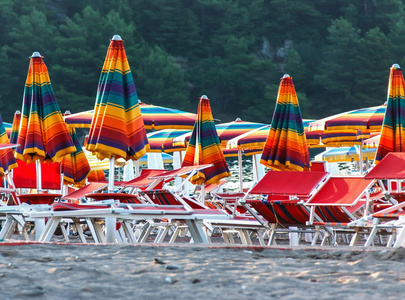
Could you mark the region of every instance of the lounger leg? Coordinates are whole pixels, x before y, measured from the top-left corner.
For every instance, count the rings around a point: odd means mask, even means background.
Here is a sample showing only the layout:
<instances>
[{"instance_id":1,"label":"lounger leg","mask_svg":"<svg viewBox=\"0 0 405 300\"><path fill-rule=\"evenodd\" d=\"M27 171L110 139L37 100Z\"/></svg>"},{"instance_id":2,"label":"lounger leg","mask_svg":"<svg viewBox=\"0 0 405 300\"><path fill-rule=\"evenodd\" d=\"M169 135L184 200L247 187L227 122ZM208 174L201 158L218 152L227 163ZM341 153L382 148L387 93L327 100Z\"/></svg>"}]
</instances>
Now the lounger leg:
<instances>
[{"instance_id":1,"label":"lounger leg","mask_svg":"<svg viewBox=\"0 0 405 300\"><path fill-rule=\"evenodd\" d=\"M405 224L400 230L400 232L395 242L393 247L396 248L403 246L403 242L405 235Z\"/></svg>"},{"instance_id":2,"label":"lounger leg","mask_svg":"<svg viewBox=\"0 0 405 300\"><path fill-rule=\"evenodd\" d=\"M319 237L320 232L320 228L318 227L314 228L316 229L314 236L311 243L311 246L315 246Z\"/></svg>"},{"instance_id":3,"label":"lounger leg","mask_svg":"<svg viewBox=\"0 0 405 300\"><path fill-rule=\"evenodd\" d=\"M36 219L35 220L35 239L37 242L40 238L45 227L45 218L38 218Z\"/></svg>"},{"instance_id":4,"label":"lounger leg","mask_svg":"<svg viewBox=\"0 0 405 300\"><path fill-rule=\"evenodd\" d=\"M269 237L268 243L269 247L271 245L276 245L275 240L276 229L271 229L271 231Z\"/></svg>"},{"instance_id":5,"label":"lounger leg","mask_svg":"<svg viewBox=\"0 0 405 300\"><path fill-rule=\"evenodd\" d=\"M115 243L116 241L116 218L114 217L106 217L105 220L105 235L106 243Z\"/></svg>"},{"instance_id":6,"label":"lounger leg","mask_svg":"<svg viewBox=\"0 0 405 300\"><path fill-rule=\"evenodd\" d=\"M298 230L298 228L296 227L289 227L290 232L289 235L290 245L299 245L299 236L297 232L292 232L290 231Z\"/></svg>"},{"instance_id":7,"label":"lounger leg","mask_svg":"<svg viewBox=\"0 0 405 300\"><path fill-rule=\"evenodd\" d=\"M265 246L265 242L263 236L263 234L259 231L261 230L256 230L257 238L258 236L259 243L261 246Z\"/></svg>"},{"instance_id":8,"label":"lounger leg","mask_svg":"<svg viewBox=\"0 0 405 300\"><path fill-rule=\"evenodd\" d=\"M354 233L350 242L349 246L355 246L357 244L359 236L359 228L356 227L355 229L355 233Z\"/></svg>"},{"instance_id":9,"label":"lounger leg","mask_svg":"<svg viewBox=\"0 0 405 300\"><path fill-rule=\"evenodd\" d=\"M127 238L129 243L136 243L136 239L135 235L132 230L130 222L126 220L124 220L122 224L123 229Z\"/></svg>"},{"instance_id":10,"label":"lounger leg","mask_svg":"<svg viewBox=\"0 0 405 300\"><path fill-rule=\"evenodd\" d=\"M83 230L82 228L79 220L75 220L74 223L73 223L80 238L82 243L87 243L87 241L84 235Z\"/></svg>"},{"instance_id":11,"label":"lounger leg","mask_svg":"<svg viewBox=\"0 0 405 300\"><path fill-rule=\"evenodd\" d=\"M396 237L396 229L392 229L391 235L390 236L387 242L386 248L387 247L393 247L394 242Z\"/></svg>"},{"instance_id":12,"label":"lounger leg","mask_svg":"<svg viewBox=\"0 0 405 300\"><path fill-rule=\"evenodd\" d=\"M192 236L194 243L205 243L207 244L209 242L207 237L201 225L198 221L192 220L185 220L185 221Z\"/></svg>"},{"instance_id":13,"label":"lounger leg","mask_svg":"<svg viewBox=\"0 0 405 300\"><path fill-rule=\"evenodd\" d=\"M148 240L147 239L151 233L154 228L151 223L147 223L150 225L144 229L139 239L138 238L138 242L143 243L144 243Z\"/></svg>"},{"instance_id":14,"label":"lounger leg","mask_svg":"<svg viewBox=\"0 0 405 300\"><path fill-rule=\"evenodd\" d=\"M154 242L157 243L162 243L167 234L169 230L169 226L166 225L166 226L159 228L157 235Z\"/></svg>"},{"instance_id":15,"label":"lounger leg","mask_svg":"<svg viewBox=\"0 0 405 300\"><path fill-rule=\"evenodd\" d=\"M365 244L364 245L365 247L373 245L372 244L375 236L378 231L378 225L376 224L371 231L367 239Z\"/></svg>"},{"instance_id":16,"label":"lounger leg","mask_svg":"<svg viewBox=\"0 0 405 300\"><path fill-rule=\"evenodd\" d=\"M0 232L0 240L2 240L9 239L13 232L16 225L17 225L17 222L12 216L8 216L7 215L6 220L3 224L2 230Z\"/></svg>"},{"instance_id":17,"label":"lounger leg","mask_svg":"<svg viewBox=\"0 0 405 300\"><path fill-rule=\"evenodd\" d=\"M96 230L95 225L92 220L91 218L85 218L85 219L90 231L93 238L94 243L101 243L102 241L100 239L99 235Z\"/></svg>"},{"instance_id":18,"label":"lounger leg","mask_svg":"<svg viewBox=\"0 0 405 300\"><path fill-rule=\"evenodd\" d=\"M69 242L70 241L68 235L67 228L61 223L60 222L60 227L64 238L66 242ZM68 227L69 225L70 224L65 225Z\"/></svg>"},{"instance_id":19,"label":"lounger leg","mask_svg":"<svg viewBox=\"0 0 405 300\"><path fill-rule=\"evenodd\" d=\"M45 227L42 231L41 237L40 235L37 240L41 242L49 242L54 234L55 231L61 219L61 217L53 217L49 219Z\"/></svg>"},{"instance_id":20,"label":"lounger leg","mask_svg":"<svg viewBox=\"0 0 405 300\"><path fill-rule=\"evenodd\" d=\"M177 225L173 233L169 242L170 243L174 243L177 238L179 234L181 229L179 225Z\"/></svg>"}]
</instances>

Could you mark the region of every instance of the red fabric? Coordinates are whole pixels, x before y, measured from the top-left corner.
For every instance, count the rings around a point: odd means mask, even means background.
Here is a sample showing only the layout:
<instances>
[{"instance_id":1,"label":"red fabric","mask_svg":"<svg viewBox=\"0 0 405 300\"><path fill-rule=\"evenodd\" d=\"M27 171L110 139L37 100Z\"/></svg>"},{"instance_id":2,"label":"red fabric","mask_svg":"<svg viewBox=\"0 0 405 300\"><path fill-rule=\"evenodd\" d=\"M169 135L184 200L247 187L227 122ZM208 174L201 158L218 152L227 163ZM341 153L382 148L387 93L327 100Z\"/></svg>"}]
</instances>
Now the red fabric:
<instances>
[{"instance_id":1,"label":"red fabric","mask_svg":"<svg viewBox=\"0 0 405 300\"><path fill-rule=\"evenodd\" d=\"M61 202L56 202L52 204L52 209L55 211L75 210L90 209L102 209L110 207L107 205L93 205L77 204Z\"/></svg>"},{"instance_id":2,"label":"red fabric","mask_svg":"<svg viewBox=\"0 0 405 300\"><path fill-rule=\"evenodd\" d=\"M364 177L367 179L405 179L405 152L390 152Z\"/></svg>"},{"instance_id":3,"label":"red fabric","mask_svg":"<svg viewBox=\"0 0 405 300\"><path fill-rule=\"evenodd\" d=\"M17 160L18 166L17 168L13 169L13 180L16 188L37 188L36 181L36 164L34 163L28 164L23 161ZM60 163L41 163L41 167L42 189L46 189L61 190L61 182Z\"/></svg>"},{"instance_id":4,"label":"red fabric","mask_svg":"<svg viewBox=\"0 0 405 300\"><path fill-rule=\"evenodd\" d=\"M62 199L69 200L77 200L85 197L85 195L97 190L107 187L107 183L92 182L87 185L69 194L64 196Z\"/></svg>"},{"instance_id":5,"label":"red fabric","mask_svg":"<svg viewBox=\"0 0 405 300\"><path fill-rule=\"evenodd\" d=\"M166 170L147 169L143 169L140 176L137 177L123 184L123 186L140 187L146 187L153 183L156 179L150 179L150 177L156 176L158 175L165 174Z\"/></svg>"},{"instance_id":6,"label":"red fabric","mask_svg":"<svg viewBox=\"0 0 405 300\"><path fill-rule=\"evenodd\" d=\"M300 195L305 196L309 195L311 191L315 188L317 184L321 182L323 178L325 178L328 173L324 172L302 172L280 171L269 171L257 184L251 191L250 194L268 194L291 195Z\"/></svg>"},{"instance_id":7,"label":"red fabric","mask_svg":"<svg viewBox=\"0 0 405 300\"><path fill-rule=\"evenodd\" d=\"M111 199L118 200L122 203L130 203L134 204L135 203L139 204L142 203L137 197L137 196L133 194L119 193L92 193L88 194L85 194L86 198L91 198L97 201L107 200Z\"/></svg>"},{"instance_id":8,"label":"red fabric","mask_svg":"<svg viewBox=\"0 0 405 300\"><path fill-rule=\"evenodd\" d=\"M107 180L105 175L103 171L104 170L92 170L91 172L90 170L89 176L87 178L88 182L96 182L105 181Z\"/></svg>"},{"instance_id":9,"label":"red fabric","mask_svg":"<svg viewBox=\"0 0 405 300\"><path fill-rule=\"evenodd\" d=\"M322 161L312 161L311 164L311 170L309 171L315 171L326 172L326 162Z\"/></svg>"},{"instance_id":10,"label":"red fabric","mask_svg":"<svg viewBox=\"0 0 405 300\"><path fill-rule=\"evenodd\" d=\"M42 194L22 194L17 196L20 202L20 203L35 204L46 204L50 205L54 202L55 198L62 196L61 194L48 194L44 193Z\"/></svg>"},{"instance_id":11,"label":"red fabric","mask_svg":"<svg viewBox=\"0 0 405 300\"><path fill-rule=\"evenodd\" d=\"M360 177L331 177L327 182L310 201L307 202L307 204L312 205L330 205L349 206L353 205L356 201L360 199L361 194L372 184L372 180L367 180Z\"/></svg>"}]
</instances>

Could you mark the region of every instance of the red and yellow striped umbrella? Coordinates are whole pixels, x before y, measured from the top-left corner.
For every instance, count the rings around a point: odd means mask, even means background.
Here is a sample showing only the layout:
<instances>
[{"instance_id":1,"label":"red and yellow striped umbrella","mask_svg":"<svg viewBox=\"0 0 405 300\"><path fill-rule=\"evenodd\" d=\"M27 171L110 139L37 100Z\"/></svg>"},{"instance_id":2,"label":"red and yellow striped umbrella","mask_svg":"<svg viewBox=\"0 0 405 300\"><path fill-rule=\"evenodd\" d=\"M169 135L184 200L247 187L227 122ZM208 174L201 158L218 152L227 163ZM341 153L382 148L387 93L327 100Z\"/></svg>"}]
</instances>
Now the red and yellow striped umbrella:
<instances>
[{"instance_id":1,"label":"red and yellow striped umbrella","mask_svg":"<svg viewBox=\"0 0 405 300\"><path fill-rule=\"evenodd\" d=\"M405 83L402 71L399 65L395 64L390 68L390 73L388 89L388 97L386 111L381 131L381 135L375 159L375 163L377 163L383 159L388 152L404 152L405 150Z\"/></svg>"},{"instance_id":2,"label":"red and yellow striped umbrella","mask_svg":"<svg viewBox=\"0 0 405 300\"><path fill-rule=\"evenodd\" d=\"M5 172L12 170L14 168L18 167L14 154L13 150L10 148L6 149L4 149L0 150L0 176L4 176ZM2 119L0 115L0 143L2 146L10 144L9 139L4 126Z\"/></svg>"},{"instance_id":3,"label":"red and yellow striped umbrella","mask_svg":"<svg viewBox=\"0 0 405 300\"><path fill-rule=\"evenodd\" d=\"M76 149L71 138L54 95L47 68L41 56L38 52L34 52L30 59L30 64L24 90L20 128L17 141L18 146L15 155L17 159L28 162L41 161L47 161L58 162L66 155L76 151Z\"/></svg>"},{"instance_id":4,"label":"red and yellow striped umbrella","mask_svg":"<svg viewBox=\"0 0 405 300\"><path fill-rule=\"evenodd\" d=\"M155 131L148 133L148 138L150 149L148 152L165 152L169 153L177 151L185 151L187 146L177 146L173 144L173 139L184 134L191 133L191 130L179 129L164 129L162 130Z\"/></svg>"},{"instance_id":5,"label":"red and yellow striped umbrella","mask_svg":"<svg viewBox=\"0 0 405 300\"><path fill-rule=\"evenodd\" d=\"M18 110L17 110L14 115L12 126L10 134L10 143L14 143L13 144L17 143L18 137L19 128L21 120L21 112Z\"/></svg>"},{"instance_id":6,"label":"red and yellow striped umbrella","mask_svg":"<svg viewBox=\"0 0 405 300\"><path fill-rule=\"evenodd\" d=\"M118 36L114 36L110 43L99 81L94 112L87 145L87 149L95 154L100 160L112 157L137 160L145 154L149 147L145 129L142 118L135 86L133 78L124 47L123 40Z\"/></svg>"},{"instance_id":7,"label":"red and yellow striped umbrella","mask_svg":"<svg viewBox=\"0 0 405 300\"><path fill-rule=\"evenodd\" d=\"M71 137L77 150L69 155L64 156L61 162L61 168L64 178L64 184L72 184L78 187L84 186L86 183L86 179L89 174L90 170L90 166L79 142L77 137L76 130L72 127L69 128Z\"/></svg>"},{"instance_id":8,"label":"red and yellow striped umbrella","mask_svg":"<svg viewBox=\"0 0 405 300\"><path fill-rule=\"evenodd\" d=\"M310 158L300 109L298 100L292 79L288 74L285 74L281 80L278 92L277 101L268 136L262 154L260 162L264 165L276 170L281 170L302 171L310 168Z\"/></svg>"},{"instance_id":9,"label":"red and yellow striped umbrella","mask_svg":"<svg viewBox=\"0 0 405 300\"><path fill-rule=\"evenodd\" d=\"M175 129L185 129L192 130L195 122L196 115L191 113L175 109L143 103L139 101L139 105L145 129L150 130ZM77 128L90 128L94 112L94 110L89 110L87 111L81 112L65 116L65 120L68 125Z\"/></svg>"},{"instance_id":10,"label":"red and yellow striped umbrella","mask_svg":"<svg viewBox=\"0 0 405 300\"><path fill-rule=\"evenodd\" d=\"M231 175L223 154L215 126L212 114L209 100L207 96L203 95L200 99L198 109L197 117L192 134L189 140L182 166L187 166L209 164L213 164L213 166L203 170L200 170L196 175L191 178L191 182L195 184L214 184L219 182L223 178Z\"/></svg>"}]
</instances>

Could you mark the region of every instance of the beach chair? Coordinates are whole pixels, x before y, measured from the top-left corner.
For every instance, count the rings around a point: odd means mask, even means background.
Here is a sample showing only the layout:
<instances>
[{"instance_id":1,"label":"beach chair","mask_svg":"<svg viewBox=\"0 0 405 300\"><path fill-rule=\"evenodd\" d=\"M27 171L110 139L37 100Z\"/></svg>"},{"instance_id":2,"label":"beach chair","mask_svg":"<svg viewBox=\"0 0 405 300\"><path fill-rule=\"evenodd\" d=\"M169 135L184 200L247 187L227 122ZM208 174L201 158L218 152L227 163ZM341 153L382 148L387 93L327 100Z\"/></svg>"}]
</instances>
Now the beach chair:
<instances>
[{"instance_id":1,"label":"beach chair","mask_svg":"<svg viewBox=\"0 0 405 300\"><path fill-rule=\"evenodd\" d=\"M314 227L306 225L310 215L309 209L303 205L326 181L328 177L328 173L324 172L300 172L278 171L269 171L262 179L247 192L245 196L240 202L257 220L270 231L268 245L274 244L276 233L289 233L291 245L297 243L297 236L291 233L310 233L309 227Z\"/></svg>"},{"instance_id":2,"label":"beach chair","mask_svg":"<svg viewBox=\"0 0 405 300\"><path fill-rule=\"evenodd\" d=\"M373 244L376 236L383 234L389 235L387 243L388 247L395 246L393 247L405 246L403 243L405 234L404 220L405 194L402 188L405 177L405 153L401 152L390 152L364 177L368 179L378 180L383 190L385 199L387 200L385 204L378 204L374 206L375 213L371 214L350 223L351 226L364 226L371 222L373 227L364 245L369 246Z\"/></svg>"},{"instance_id":3,"label":"beach chair","mask_svg":"<svg viewBox=\"0 0 405 300\"><path fill-rule=\"evenodd\" d=\"M336 237L338 232L346 234L353 233L353 236L350 242L351 246L356 245L360 234L368 231L366 227L362 226L348 228L349 223L361 217L360 214L366 214L372 202L377 200L382 196L382 192L374 192L371 196L371 190L376 181L371 179L365 179L359 176L332 176L306 201L305 205L310 208L310 217L307 223L309 225L320 226L330 228L334 231L332 244L336 244ZM323 221L314 221L316 215Z\"/></svg>"}]
</instances>

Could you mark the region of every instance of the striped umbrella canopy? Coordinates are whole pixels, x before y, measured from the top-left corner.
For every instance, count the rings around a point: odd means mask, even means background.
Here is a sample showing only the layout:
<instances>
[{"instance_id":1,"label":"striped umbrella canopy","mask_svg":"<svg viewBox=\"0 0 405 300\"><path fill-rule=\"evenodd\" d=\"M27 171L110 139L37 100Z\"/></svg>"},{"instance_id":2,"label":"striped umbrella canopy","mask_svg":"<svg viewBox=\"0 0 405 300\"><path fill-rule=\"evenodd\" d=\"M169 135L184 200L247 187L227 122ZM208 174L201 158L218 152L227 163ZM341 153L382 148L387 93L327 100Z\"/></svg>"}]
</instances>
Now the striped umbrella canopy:
<instances>
[{"instance_id":1,"label":"striped umbrella canopy","mask_svg":"<svg viewBox=\"0 0 405 300\"><path fill-rule=\"evenodd\" d=\"M298 100L292 79L288 74L285 74L281 80L278 93L276 106L268 136L262 154L260 162L264 165L276 170L281 170L302 171L310 168L310 158L300 109Z\"/></svg>"},{"instance_id":2,"label":"striped umbrella canopy","mask_svg":"<svg viewBox=\"0 0 405 300\"><path fill-rule=\"evenodd\" d=\"M376 132L380 131L386 107L385 105L371 107L358 109L341 113L318 120L309 124L308 129L309 132L318 132L320 135L322 144L327 147L333 147L359 145L366 139L370 137L370 133Z\"/></svg>"},{"instance_id":3,"label":"striped umbrella canopy","mask_svg":"<svg viewBox=\"0 0 405 300\"><path fill-rule=\"evenodd\" d=\"M91 169L86 157L80 144L77 137L76 130L72 127L70 127L69 130L72 140L74 143L77 150L69 155L64 156L61 162L61 169L63 174L64 184L72 184L78 187L84 186L86 183L86 179Z\"/></svg>"},{"instance_id":4,"label":"striped umbrella canopy","mask_svg":"<svg viewBox=\"0 0 405 300\"><path fill-rule=\"evenodd\" d=\"M110 170L109 187L109 191L112 191L114 180L114 159L121 157L126 160L130 159L137 160L143 156L149 148L146 132L143 122L137 96L135 85L124 47L123 41L119 35L115 35L111 40L102 70L99 81L95 104L94 112L86 148L94 154L100 159L108 158L112 161Z\"/></svg>"},{"instance_id":5,"label":"striped umbrella canopy","mask_svg":"<svg viewBox=\"0 0 405 300\"><path fill-rule=\"evenodd\" d=\"M219 182L223 178L231 175L221 148L220 141L215 126L208 97L204 95L200 97L197 116L192 134L189 140L182 166L187 166L209 164L213 164L213 166L200 171L189 180L194 184L214 184Z\"/></svg>"},{"instance_id":6,"label":"striped umbrella canopy","mask_svg":"<svg viewBox=\"0 0 405 300\"><path fill-rule=\"evenodd\" d=\"M357 146L351 146L353 147L348 147L332 148L325 151L315 156L315 160L318 160L332 162L342 162L359 161L360 152ZM367 148L362 151L363 160L367 158L370 160L374 158L376 152L376 148Z\"/></svg>"},{"instance_id":7,"label":"striped umbrella canopy","mask_svg":"<svg viewBox=\"0 0 405 300\"><path fill-rule=\"evenodd\" d=\"M6 172L11 170L14 168L18 167L12 148L7 148L9 149L4 149L0 150L0 176L4 176ZM0 143L2 146L10 144L9 139L4 126L2 119L0 115Z\"/></svg>"},{"instance_id":8,"label":"striped umbrella canopy","mask_svg":"<svg viewBox=\"0 0 405 300\"><path fill-rule=\"evenodd\" d=\"M47 161L58 162L66 155L76 151L75 147L62 116L60 109L54 95L47 68L41 56L38 52L34 52L30 59L30 63L24 91L20 128L17 141L18 146L15 155L17 159L28 162L41 161Z\"/></svg>"},{"instance_id":9,"label":"striped umbrella canopy","mask_svg":"<svg viewBox=\"0 0 405 300\"><path fill-rule=\"evenodd\" d=\"M139 101L139 105L144 123L145 129L150 130L175 129L187 129L192 130L195 122L196 115L191 113L175 109L143 103L144 102ZM94 114L94 110L90 110L81 112L69 115L64 117L67 124L76 128L90 128L92 120Z\"/></svg>"},{"instance_id":10,"label":"striped umbrella canopy","mask_svg":"<svg viewBox=\"0 0 405 300\"><path fill-rule=\"evenodd\" d=\"M402 71L398 64L394 64L390 69L390 73L388 89L388 97L386 111L381 131L381 135L375 159L375 163L377 163L383 159L388 152L405 152L405 95L405 84Z\"/></svg>"},{"instance_id":11,"label":"striped umbrella canopy","mask_svg":"<svg viewBox=\"0 0 405 300\"><path fill-rule=\"evenodd\" d=\"M17 110L14 115L13 121L10 134L9 136L10 138L10 143L17 143L19 128L21 120L21 112L18 110Z\"/></svg>"},{"instance_id":12,"label":"striped umbrella canopy","mask_svg":"<svg viewBox=\"0 0 405 300\"><path fill-rule=\"evenodd\" d=\"M161 152L163 151L169 153L176 151L185 151L187 146L181 145L177 145L177 146L173 144L173 139L184 134L191 133L191 130L181 129L162 129L164 130L153 131L147 134L150 147L150 150L147 152Z\"/></svg>"},{"instance_id":13,"label":"striped umbrella canopy","mask_svg":"<svg viewBox=\"0 0 405 300\"><path fill-rule=\"evenodd\" d=\"M262 151L269 133L270 125L266 125L256 129L252 130L248 132L231 139L227 143L227 149L231 149L240 148L244 150L253 149L257 149L256 153L251 152L252 154L256 154ZM309 140L314 141L313 144L315 145L319 144L319 135L307 132L308 124L314 121L313 119L303 119L303 123L305 132L307 139L308 146L313 146L309 144Z\"/></svg>"}]
</instances>

